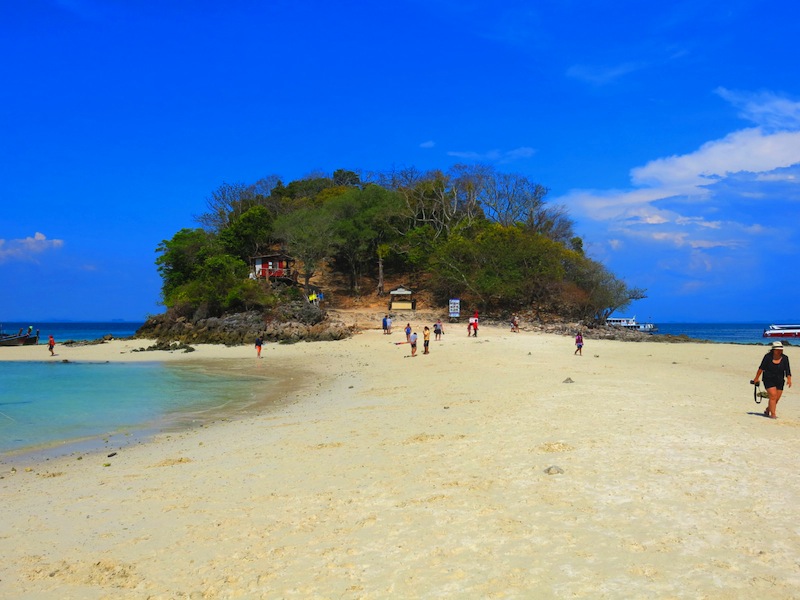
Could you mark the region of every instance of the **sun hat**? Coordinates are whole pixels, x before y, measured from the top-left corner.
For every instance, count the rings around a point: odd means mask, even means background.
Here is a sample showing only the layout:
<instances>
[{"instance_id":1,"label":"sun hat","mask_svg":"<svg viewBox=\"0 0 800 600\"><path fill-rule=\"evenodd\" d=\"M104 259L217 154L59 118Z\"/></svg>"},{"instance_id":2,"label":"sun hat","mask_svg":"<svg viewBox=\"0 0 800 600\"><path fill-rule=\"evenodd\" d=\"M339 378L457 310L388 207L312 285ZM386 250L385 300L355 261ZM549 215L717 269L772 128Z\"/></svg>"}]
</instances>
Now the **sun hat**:
<instances>
[{"instance_id":1,"label":"sun hat","mask_svg":"<svg viewBox=\"0 0 800 600\"><path fill-rule=\"evenodd\" d=\"M772 343L772 349L783 349L783 345L782 342L778 341L776 341Z\"/></svg>"}]
</instances>

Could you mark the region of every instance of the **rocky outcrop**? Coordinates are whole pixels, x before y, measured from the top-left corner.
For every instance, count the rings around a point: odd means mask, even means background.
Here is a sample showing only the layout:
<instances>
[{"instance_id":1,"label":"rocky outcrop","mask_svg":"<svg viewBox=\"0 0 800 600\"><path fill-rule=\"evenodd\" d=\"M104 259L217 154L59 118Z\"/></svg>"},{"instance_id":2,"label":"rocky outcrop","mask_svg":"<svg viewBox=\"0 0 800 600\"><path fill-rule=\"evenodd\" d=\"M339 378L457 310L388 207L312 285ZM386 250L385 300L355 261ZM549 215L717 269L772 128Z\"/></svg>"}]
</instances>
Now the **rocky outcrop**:
<instances>
[{"instance_id":1,"label":"rocky outcrop","mask_svg":"<svg viewBox=\"0 0 800 600\"><path fill-rule=\"evenodd\" d=\"M178 342L187 344L200 343L233 345L252 344L259 335L266 341L289 343L304 341L328 341L344 339L353 335L357 329L336 319L329 318L325 312L314 306L301 302L282 305L269 314L253 311L203 319L193 320L186 317L173 317L167 313L151 317L145 323L135 334L136 338L154 339L163 344Z\"/></svg>"}]
</instances>

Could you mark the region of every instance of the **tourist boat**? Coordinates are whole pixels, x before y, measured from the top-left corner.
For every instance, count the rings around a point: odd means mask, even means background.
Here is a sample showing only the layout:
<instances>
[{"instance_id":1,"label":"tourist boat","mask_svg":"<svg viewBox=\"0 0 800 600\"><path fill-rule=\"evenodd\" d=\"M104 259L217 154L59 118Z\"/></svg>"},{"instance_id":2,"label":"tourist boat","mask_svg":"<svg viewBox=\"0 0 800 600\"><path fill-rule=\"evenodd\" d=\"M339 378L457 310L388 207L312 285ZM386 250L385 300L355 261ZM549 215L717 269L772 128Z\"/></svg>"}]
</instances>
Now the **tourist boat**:
<instances>
[{"instance_id":1,"label":"tourist boat","mask_svg":"<svg viewBox=\"0 0 800 600\"><path fill-rule=\"evenodd\" d=\"M39 338L39 331L38 329L34 335L30 329L26 333L22 329L16 334L8 334L0 331L0 347L5 346L13 346L34 345L38 344Z\"/></svg>"},{"instance_id":2,"label":"tourist boat","mask_svg":"<svg viewBox=\"0 0 800 600\"><path fill-rule=\"evenodd\" d=\"M763 333L763 337L772 338L789 338L800 337L800 325L770 325Z\"/></svg>"},{"instance_id":3,"label":"tourist boat","mask_svg":"<svg viewBox=\"0 0 800 600\"><path fill-rule=\"evenodd\" d=\"M638 323L635 316L630 318L624 317L610 317L606 319L606 324L612 326L637 331L649 333L654 333L658 331L656 325L652 323Z\"/></svg>"}]
</instances>

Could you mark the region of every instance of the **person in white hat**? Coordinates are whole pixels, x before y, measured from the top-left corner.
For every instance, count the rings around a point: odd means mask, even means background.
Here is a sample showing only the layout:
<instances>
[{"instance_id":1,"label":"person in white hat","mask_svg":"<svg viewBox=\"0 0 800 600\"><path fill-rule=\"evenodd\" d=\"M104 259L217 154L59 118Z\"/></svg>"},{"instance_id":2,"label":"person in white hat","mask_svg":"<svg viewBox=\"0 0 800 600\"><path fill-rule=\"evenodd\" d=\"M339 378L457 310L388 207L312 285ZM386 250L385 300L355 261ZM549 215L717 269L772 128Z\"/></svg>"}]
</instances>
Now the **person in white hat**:
<instances>
[{"instance_id":1,"label":"person in white hat","mask_svg":"<svg viewBox=\"0 0 800 600\"><path fill-rule=\"evenodd\" d=\"M780 341L772 342L771 350L764 357L752 383L757 384L763 373L763 380L768 396L768 408L764 411L764 415L776 419L776 408L784 390L784 381L789 388L792 384L791 371L788 357L783 354L783 345Z\"/></svg>"}]
</instances>

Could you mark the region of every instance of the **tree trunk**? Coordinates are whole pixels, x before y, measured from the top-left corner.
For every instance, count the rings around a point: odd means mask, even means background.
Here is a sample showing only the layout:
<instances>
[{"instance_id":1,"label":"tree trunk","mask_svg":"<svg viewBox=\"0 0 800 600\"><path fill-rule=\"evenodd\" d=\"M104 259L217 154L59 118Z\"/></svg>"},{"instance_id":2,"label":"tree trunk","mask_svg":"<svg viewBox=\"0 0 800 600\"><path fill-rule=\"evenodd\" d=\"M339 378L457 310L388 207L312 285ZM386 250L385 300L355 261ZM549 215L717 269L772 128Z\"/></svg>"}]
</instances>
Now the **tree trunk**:
<instances>
[{"instance_id":1,"label":"tree trunk","mask_svg":"<svg viewBox=\"0 0 800 600\"><path fill-rule=\"evenodd\" d=\"M382 297L385 293L384 286L384 279L383 258L379 254L378 259L378 275L377 294Z\"/></svg>"}]
</instances>

